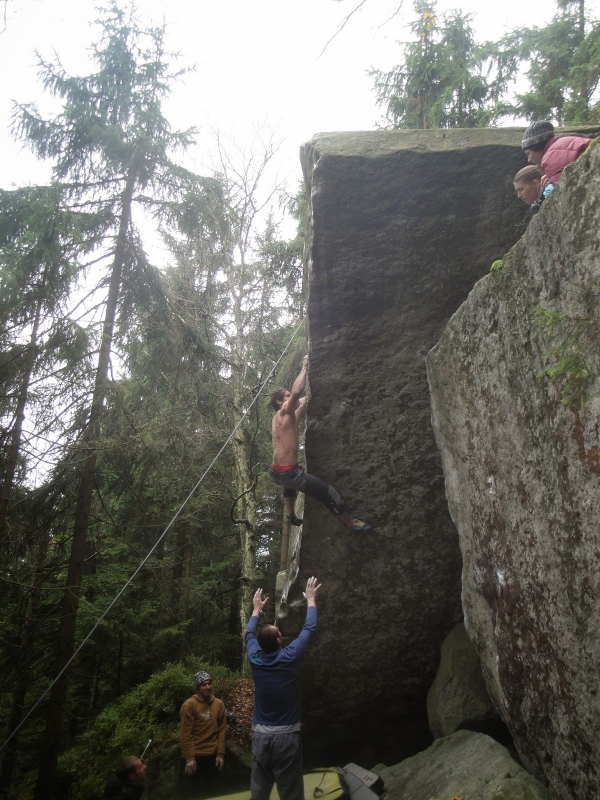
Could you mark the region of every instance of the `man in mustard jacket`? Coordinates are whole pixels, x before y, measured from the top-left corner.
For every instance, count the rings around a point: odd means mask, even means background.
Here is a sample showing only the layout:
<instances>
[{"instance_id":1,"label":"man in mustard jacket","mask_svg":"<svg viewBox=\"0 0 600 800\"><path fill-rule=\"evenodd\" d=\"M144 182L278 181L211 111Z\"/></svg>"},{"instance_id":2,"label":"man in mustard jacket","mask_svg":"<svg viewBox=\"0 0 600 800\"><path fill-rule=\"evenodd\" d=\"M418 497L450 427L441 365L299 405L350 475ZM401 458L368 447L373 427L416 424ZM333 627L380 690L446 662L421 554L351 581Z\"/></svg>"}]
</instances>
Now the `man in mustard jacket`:
<instances>
[{"instance_id":1,"label":"man in mustard jacket","mask_svg":"<svg viewBox=\"0 0 600 800\"><path fill-rule=\"evenodd\" d=\"M212 694L212 677L206 672L202 671L193 676L197 693L183 703L181 710L180 745L181 755L185 763L179 781L177 795L180 800L187 798L211 798L219 794L218 779L224 765L226 727L226 713L224 703Z\"/></svg>"}]
</instances>

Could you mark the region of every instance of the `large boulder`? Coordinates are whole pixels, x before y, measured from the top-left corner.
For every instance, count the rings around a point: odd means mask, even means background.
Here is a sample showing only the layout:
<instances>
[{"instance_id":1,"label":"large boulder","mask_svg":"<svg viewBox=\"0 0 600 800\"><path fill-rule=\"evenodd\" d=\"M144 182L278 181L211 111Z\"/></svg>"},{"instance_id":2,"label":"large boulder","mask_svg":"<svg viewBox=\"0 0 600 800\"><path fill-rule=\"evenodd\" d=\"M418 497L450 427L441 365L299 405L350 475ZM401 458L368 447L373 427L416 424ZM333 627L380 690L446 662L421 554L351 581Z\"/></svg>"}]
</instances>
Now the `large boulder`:
<instances>
[{"instance_id":1,"label":"large boulder","mask_svg":"<svg viewBox=\"0 0 600 800\"><path fill-rule=\"evenodd\" d=\"M429 749L390 768L378 765L373 770L384 779L385 790L381 800L432 800L432 798L462 800L549 800L550 796L547 789L513 760L507 749L486 735L467 731L461 731L436 741Z\"/></svg>"},{"instance_id":2,"label":"large boulder","mask_svg":"<svg viewBox=\"0 0 600 800\"><path fill-rule=\"evenodd\" d=\"M526 162L520 149L521 132L515 130L409 131L318 135L301 150L310 210L307 252L309 286L310 390L306 452L308 470L337 487L352 513L373 523L371 533L355 534L308 497L297 557L298 578L289 591L288 603L296 603L307 577L315 574L322 582L317 639L309 651L303 674L305 739L308 759L325 763L353 759L368 765L381 758L396 760L430 744L425 700L438 664L441 641L462 616L460 597L461 560L457 535L447 509L441 463L432 433L425 356L474 284L517 239L526 208L516 200L510 178ZM294 635L305 615L301 609L283 619L284 632Z\"/></svg>"},{"instance_id":3,"label":"large boulder","mask_svg":"<svg viewBox=\"0 0 600 800\"><path fill-rule=\"evenodd\" d=\"M476 649L468 637L464 624L460 623L448 635L442 644L440 663L436 676L427 698L427 705L430 731L436 739L447 736L460 729L466 729L492 733L498 729L499 716L491 700L484 681L479 658Z\"/></svg>"},{"instance_id":4,"label":"large boulder","mask_svg":"<svg viewBox=\"0 0 600 800\"><path fill-rule=\"evenodd\" d=\"M600 283L600 148L594 145L577 162L566 169L554 192L499 269L480 281L446 328L443 337L428 358L434 427L443 462L449 507L459 533L463 562L463 603L467 630L479 653L488 689L511 732L522 760L550 786L553 797L568 800L597 797L600 784L600 416L599 379L589 385L591 399L584 409L563 405L559 390L539 374L555 360L546 353L580 328L585 337L572 339L573 355L585 355L591 336L591 360L598 366L598 287ZM537 307L567 315L558 324L555 342L533 324Z\"/></svg>"}]
</instances>

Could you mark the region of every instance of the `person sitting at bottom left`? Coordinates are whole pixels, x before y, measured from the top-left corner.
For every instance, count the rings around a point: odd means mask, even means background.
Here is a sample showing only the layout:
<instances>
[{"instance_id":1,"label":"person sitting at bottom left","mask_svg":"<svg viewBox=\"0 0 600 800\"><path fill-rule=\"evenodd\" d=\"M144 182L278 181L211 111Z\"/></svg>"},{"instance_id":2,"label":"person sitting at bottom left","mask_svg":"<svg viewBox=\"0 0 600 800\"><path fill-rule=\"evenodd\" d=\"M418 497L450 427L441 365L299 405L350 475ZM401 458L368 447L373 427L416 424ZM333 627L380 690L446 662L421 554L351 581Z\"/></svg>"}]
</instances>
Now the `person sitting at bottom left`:
<instances>
[{"instance_id":1,"label":"person sitting at bottom left","mask_svg":"<svg viewBox=\"0 0 600 800\"><path fill-rule=\"evenodd\" d=\"M211 798L220 794L218 783L224 765L226 725L226 712L224 703L212 694L213 685L211 676L206 671L200 671L193 677L197 693L184 702L181 708L180 747L183 762L178 785L177 800Z\"/></svg>"},{"instance_id":2,"label":"person sitting at bottom left","mask_svg":"<svg viewBox=\"0 0 600 800\"><path fill-rule=\"evenodd\" d=\"M122 759L117 766L115 772L108 781L104 790L103 797L112 800L139 800L145 791L146 777L146 767L139 758L131 756Z\"/></svg>"}]
</instances>

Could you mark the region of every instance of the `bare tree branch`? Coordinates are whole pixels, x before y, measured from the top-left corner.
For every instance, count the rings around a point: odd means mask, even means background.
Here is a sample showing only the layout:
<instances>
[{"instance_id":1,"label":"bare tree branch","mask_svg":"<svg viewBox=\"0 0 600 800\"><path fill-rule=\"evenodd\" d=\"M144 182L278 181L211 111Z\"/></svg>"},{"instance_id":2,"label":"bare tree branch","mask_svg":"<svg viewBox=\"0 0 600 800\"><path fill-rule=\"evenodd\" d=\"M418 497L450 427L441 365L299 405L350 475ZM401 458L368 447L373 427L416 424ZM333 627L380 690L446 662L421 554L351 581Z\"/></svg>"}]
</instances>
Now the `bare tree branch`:
<instances>
[{"instance_id":1,"label":"bare tree branch","mask_svg":"<svg viewBox=\"0 0 600 800\"><path fill-rule=\"evenodd\" d=\"M1 31L0 29L0 34L2 34L6 31L7 27L7 14L8 0L4 0L3 19L3 27Z\"/></svg>"},{"instance_id":2,"label":"bare tree branch","mask_svg":"<svg viewBox=\"0 0 600 800\"><path fill-rule=\"evenodd\" d=\"M318 58L322 56L331 42L339 35L346 25L350 19L368 0L361 0L361 2L347 15L338 28L338 29L330 39L328 40Z\"/></svg>"},{"instance_id":3,"label":"bare tree branch","mask_svg":"<svg viewBox=\"0 0 600 800\"><path fill-rule=\"evenodd\" d=\"M398 16L402 8L403 4L403 0L401 0L401 1L396 10L390 17L378 26L378 29L380 29L388 23L397 16Z\"/></svg>"},{"instance_id":4,"label":"bare tree branch","mask_svg":"<svg viewBox=\"0 0 600 800\"><path fill-rule=\"evenodd\" d=\"M332 37L328 40L318 58L322 56L331 42L338 36L351 18L368 0L362 0L344 19ZM378 27L379 30L387 24L398 15L402 9L403 4L403 0L401 0L395 11L382 23ZM337 0L337 2L343 2L343 0Z\"/></svg>"}]
</instances>

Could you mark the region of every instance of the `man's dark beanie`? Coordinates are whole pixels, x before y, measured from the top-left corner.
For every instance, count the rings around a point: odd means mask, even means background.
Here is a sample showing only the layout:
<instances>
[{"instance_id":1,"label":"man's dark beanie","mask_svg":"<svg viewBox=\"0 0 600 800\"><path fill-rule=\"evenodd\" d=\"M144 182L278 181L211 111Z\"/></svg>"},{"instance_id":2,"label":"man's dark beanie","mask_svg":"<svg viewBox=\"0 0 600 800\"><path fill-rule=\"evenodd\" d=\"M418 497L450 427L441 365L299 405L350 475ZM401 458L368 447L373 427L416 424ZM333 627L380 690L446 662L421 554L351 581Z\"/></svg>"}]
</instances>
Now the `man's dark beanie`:
<instances>
[{"instance_id":1,"label":"man's dark beanie","mask_svg":"<svg viewBox=\"0 0 600 800\"><path fill-rule=\"evenodd\" d=\"M531 124L524 132L522 142L522 150L530 149L538 145L544 144L554 137L554 126L549 121L539 121Z\"/></svg>"}]
</instances>

